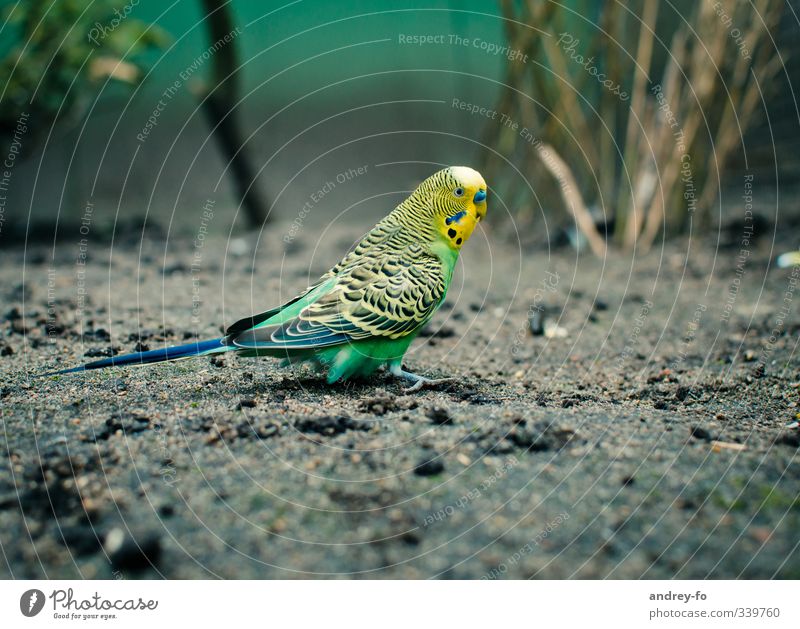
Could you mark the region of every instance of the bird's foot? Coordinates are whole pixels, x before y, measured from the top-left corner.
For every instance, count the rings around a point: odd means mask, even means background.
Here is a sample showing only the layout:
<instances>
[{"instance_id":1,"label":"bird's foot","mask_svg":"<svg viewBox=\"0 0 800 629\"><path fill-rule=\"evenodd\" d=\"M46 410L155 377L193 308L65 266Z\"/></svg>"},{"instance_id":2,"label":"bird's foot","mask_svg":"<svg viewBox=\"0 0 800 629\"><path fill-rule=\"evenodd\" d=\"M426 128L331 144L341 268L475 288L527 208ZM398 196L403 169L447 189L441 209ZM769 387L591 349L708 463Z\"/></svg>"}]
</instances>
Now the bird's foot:
<instances>
[{"instance_id":1,"label":"bird's foot","mask_svg":"<svg viewBox=\"0 0 800 629\"><path fill-rule=\"evenodd\" d=\"M411 386L404 389L404 392L409 393L420 391L422 389L428 387L434 387L454 381L454 378L444 378L432 379L400 369L394 369L390 372L395 376L412 382Z\"/></svg>"}]
</instances>

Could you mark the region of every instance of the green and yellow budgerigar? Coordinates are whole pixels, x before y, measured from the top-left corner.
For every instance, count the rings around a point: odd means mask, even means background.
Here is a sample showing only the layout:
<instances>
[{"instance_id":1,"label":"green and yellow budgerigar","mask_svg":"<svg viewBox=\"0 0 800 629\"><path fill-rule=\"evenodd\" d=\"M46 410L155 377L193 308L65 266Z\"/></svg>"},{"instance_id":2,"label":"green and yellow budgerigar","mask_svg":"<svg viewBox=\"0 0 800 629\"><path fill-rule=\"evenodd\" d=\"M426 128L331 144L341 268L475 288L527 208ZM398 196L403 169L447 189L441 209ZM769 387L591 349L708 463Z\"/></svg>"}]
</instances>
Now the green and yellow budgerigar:
<instances>
[{"instance_id":1,"label":"green and yellow budgerigar","mask_svg":"<svg viewBox=\"0 0 800 629\"><path fill-rule=\"evenodd\" d=\"M434 314L445 298L459 253L486 212L486 184L479 172L467 167L449 167L433 174L387 216L368 232L353 250L316 282L295 298L276 308L241 320L229 327L222 338L109 358L56 373L70 373L115 366L155 363L234 351L244 356L266 356L282 358L291 363L309 362L326 371L328 383L367 376L386 365L392 375L411 381L410 391L441 382L402 370L402 359L412 341Z\"/></svg>"}]
</instances>

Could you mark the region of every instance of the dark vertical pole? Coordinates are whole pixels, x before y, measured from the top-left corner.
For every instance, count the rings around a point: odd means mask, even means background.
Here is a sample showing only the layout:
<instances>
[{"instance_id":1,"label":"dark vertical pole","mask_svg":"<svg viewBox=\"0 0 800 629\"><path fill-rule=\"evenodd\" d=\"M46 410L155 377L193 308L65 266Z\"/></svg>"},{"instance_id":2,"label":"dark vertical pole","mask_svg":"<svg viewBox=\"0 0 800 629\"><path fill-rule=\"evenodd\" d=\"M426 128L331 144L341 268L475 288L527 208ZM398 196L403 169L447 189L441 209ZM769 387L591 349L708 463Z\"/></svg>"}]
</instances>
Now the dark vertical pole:
<instances>
[{"instance_id":1,"label":"dark vertical pole","mask_svg":"<svg viewBox=\"0 0 800 629\"><path fill-rule=\"evenodd\" d=\"M239 92L237 48L237 43L235 39L220 47L212 57L212 84L203 91L203 109L214 131L219 147L229 164L235 191L251 226L257 227L263 224L268 218L266 201L261 194L255 181L255 170L244 147L238 115L235 109L237 96ZM205 23L212 45L230 35L235 29L229 0L200 0L206 15Z\"/></svg>"}]
</instances>

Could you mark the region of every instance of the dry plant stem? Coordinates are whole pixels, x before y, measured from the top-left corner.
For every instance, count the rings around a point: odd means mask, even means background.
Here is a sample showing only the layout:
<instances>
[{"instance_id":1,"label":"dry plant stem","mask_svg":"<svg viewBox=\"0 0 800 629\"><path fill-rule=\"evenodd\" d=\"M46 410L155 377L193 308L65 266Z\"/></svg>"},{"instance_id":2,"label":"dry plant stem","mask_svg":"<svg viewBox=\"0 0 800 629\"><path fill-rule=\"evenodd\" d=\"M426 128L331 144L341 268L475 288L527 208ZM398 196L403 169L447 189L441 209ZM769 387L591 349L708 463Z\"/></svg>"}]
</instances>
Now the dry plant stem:
<instances>
[{"instance_id":1,"label":"dry plant stem","mask_svg":"<svg viewBox=\"0 0 800 629\"><path fill-rule=\"evenodd\" d=\"M637 172L637 166L641 163L638 158L640 152L638 139L647 131L641 126L645 116L646 94L646 85L650 80L649 74L651 65L655 24L658 11L658 0L646 0L640 28L634 73L634 80L631 104L627 123L625 149L626 170L632 175L639 176L647 172L645 168L641 173ZM624 241L626 248L633 250L641 228L642 219L641 200L636 198L639 182L633 178L630 188L621 187L629 192L629 209L625 219L625 230Z\"/></svg>"},{"instance_id":2,"label":"dry plant stem","mask_svg":"<svg viewBox=\"0 0 800 629\"><path fill-rule=\"evenodd\" d=\"M695 141L698 129L703 121L703 113L713 95L718 62L713 55L711 59L703 47L695 45L686 63L678 66L673 83L674 87L674 95L670 102L673 113L682 121L683 145L690 158L695 154ZM665 162L661 162L661 193L648 213L641 245L644 253L650 248L657 234L662 218L666 215L667 223L677 226L684 225L683 186L679 185L680 179L682 154L679 145L671 138L667 138L668 145L672 149ZM708 50L720 55L720 33L727 35L718 24ZM687 81L679 84L677 78L679 73L692 79L696 87L693 92ZM707 20L708 16L701 15L708 10L701 7L699 20ZM675 55L678 51L672 50L675 59L683 56ZM690 174L694 172L690 163ZM682 39L688 41L688 35Z\"/></svg>"},{"instance_id":3,"label":"dry plant stem","mask_svg":"<svg viewBox=\"0 0 800 629\"><path fill-rule=\"evenodd\" d=\"M251 226L259 227L268 219L267 205L255 183L256 171L246 151L236 109L238 89L237 80L238 65L235 39L220 47L212 59L213 86L202 86L197 90L205 114L213 130L219 147L230 167L234 188ZM227 0L201 0L206 17L205 21L210 41L215 42L223 40L235 30L233 17Z\"/></svg>"},{"instance_id":4,"label":"dry plant stem","mask_svg":"<svg viewBox=\"0 0 800 629\"><path fill-rule=\"evenodd\" d=\"M583 147L591 164L599 166L600 160L595 144L591 139L594 135L590 128L586 117L578 101L575 88L571 83L569 72L562 56L553 38L546 38L543 43L546 56L559 83L563 85L563 89L559 90L561 98L558 102L560 109L558 118L565 118L577 135L588 140Z\"/></svg>"},{"instance_id":5,"label":"dry plant stem","mask_svg":"<svg viewBox=\"0 0 800 629\"><path fill-rule=\"evenodd\" d=\"M580 230L585 235L594 254L599 257L604 257L606 253L606 243L599 233L578 189L576 180L571 170L553 147L547 144L541 143L535 146L545 167L553 176L558 181L560 190L565 203L571 212Z\"/></svg>"},{"instance_id":6,"label":"dry plant stem","mask_svg":"<svg viewBox=\"0 0 800 629\"><path fill-rule=\"evenodd\" d=\"M730 48L729 33L717 20L710 7L704 7L698 22L710 36L705 50L699 46L694 48L686 73L693 78L696 86L695 99L687 86L683 90L671 88L671 93L681 93L672 106L686 117L684 141L688 153L694 157L701 151L701 139L698 132L705 121L702 114L714 99L724 99L725 107L714 133L708 162L715 156L714 173L706 173L703 189L697 201L700 219L706 217L718 192L720 172L748 126L761 99L761 85L780 68L780 59L766 41L767 30L778 22L783 7L763 1L753 8L737 15L736 23L748 25L744 35L749 50L756 51L751 61L734 51L737 55L733 70L725 81L719 74ZM653 205L641 239L643 249L647 250L653 243L661 225L664 196L668 199L670 189L678 202L683 189L677 164L663 169L662 194ZM668 216L667 224L677 225L682 217L673 214L672 219ZM672 202L673 212L684 210L679 203ZM680 155L675 155L669 165L680 159ZM759 14L763 17L767 29L758 18ZM730 84L727 94L722 89Z\"/></svg>"},{"instance_id":7,"label":"dry plant stem","mask_svg":"<svg viewBox=\"0 0 800 629\"><path fill-rule=\"evenodd\" d=\"M761 99L761 86L775 76L782 66L782 61L778 55L772 55L772 49L767 41L759 47L758 42L765 39L763 35L777 25L783 9L782 5L770 4L769 0L763 0L756 4L754 15L746 22L750 28L743 34L747 49L755 52L752 65L744 55L737 55L724 113L720 122L714 144L716 161L716 177L709 177L700 199L699 207L710 208L718 194L720 179L720 173L737 144L742 142L742 150L746 151L743 136L751 121L757 106ZM756 18L760 15L764 22Z\"/></svg>"},{"instance_id":8,"label":"dry plant stem","mask_svg":"<svg viewBox=\"0 0 800 629\"><path fill-rule=\"evenodd\" d=\"M739 123L735 126L732 121L728 120L728 127L720 129L719 138L716 143L720 170L724 167L726 161L737 144L743 141L743 132L749 125L757 106L761 101L763 94L763 86L783 67L783 63L779 57L775 56L762 65L760 71L753 70L753 76L746 89L740 97L737 118ZM718 192L718 179L713 179L714 185L707 184L703 192L702 202L710 206ZM733 118L733 107L728 110L732 112L729 117Z\"/></svg>"},{"instance_id":9,"label":"dry plant stem","mask_svg":"<svg viewBox=\"0 0 800 629\"><path fill-rule=\"evenodd\" d=\"M658 189L646 216L644 230L640 244L643 252L648 251L661 227L665 227L665 208L668 202L664 195L670 195L678 170L677 161L680 157L677 152L672 130L668 124L660 122L658 116L654 116L655 131L651 133L657 138L655 143L657 171L661 173ZM685 62L687 49L688 35L686 29L679 29L673 37L670 48L670 60L664 72L662 91L672 112L678 112L681 95L681 85L679 81L680 71Z\"/></svg>"},{"instance_id":10,"label":"dry plant stem","mask_svg":"<svg viewBox=\"0 0 800 629\"><path fill-rule=\"evenodd\" d=\"M607 216L606 207L611 208L611 212L615 214L619 205L615 195L617 175L617 162L619 158L619 149L615 141L617 126L617 109L620 101L608 89L600 90L600 116L604 123L604 127L600 134L599 140L602 163L595 166L599 169L601 186L599 202L605 216ZM613 27L620 22L617 17L621 9L618 3L613 3L603 13L603 31L597 39L598 45L604 46L607 58L608 70L608 75L614 84L622 85L622 75L620 57L620 47L611 34Z\"/></svg>"},{"instance_id":11,"label":"dry plant stem","mask_svg":"<svg viewBox=\"0 0 800 629\"><path fill-rule=\"evenodd\" d=\"M678 231L691 221L710 222L710 212L726 162L742 141L742 136L764 99L760 90L781 66L767 33L779 20L783 4L772 0L754 0L750 3L721 0L753 56L743 55L712 1L692 4L689 13L677 15L680 25L673 32L662 77L652 76L656 47L656 24L662 22L658 0L643 0L636 15L622 0L603 1L601 24L592 35L584 35L583 54L599 60L614 85L630 85L631 102L621 101L606 89L597 89L585 68L571 63L557 41L556 33L575 30L572 13L558 2L500 0L509 46L527 52L530 62L509 64L506 70L506 87L499 96L496 109L533 131L542 144L527 142L507 126L490 122L485 132L485 142L543 186L547 205L560 205L549 179L553 175L560 187L560 195L595 254L602 255L607 246L587 208L587 201L598 203L603 209L612 208L616 219L615 240L626 248L649 249L659 234ZM507 187L507 197L527 210L535 201L525 183L503 173L500 156L487 155L492 179ZM576 138L582 139L583 160L573 159ZM660 84L659 101L649 87ZM543 28L551 34L546 36L527 25Z\"/></svg>"},{"instance_id":12,"label":"dry plant stem","mask_svg":"<svg viewBox=\"0 0 800 629\"><path fill-rule=\"evenodd\" d=\"M542 5L538 5L532 14L527 14L524 4L518 16L514 10L513 3L509 0L501 0L500 5L505 20L504 25L507 39L511 47L528 52L528 56L532 58L539 34L534 28L522 26L527 20L535 24L540 23L539 18L543 8ZM500 98L494 109L513 117L515 100L520 97L513 87L518 89L525 72L525 65L520 61L507 64L504 80L505 89L502 89ZM484 130L482 142L485 146L495 148L500 144L509 142L508 135L510 130L503 125L493 124L487 124ZM491 151L487 151L486 165L484 169L486 177L491 180L496 180L497 170L500 165L499 158Z\"/></svg>"}]
</instances>

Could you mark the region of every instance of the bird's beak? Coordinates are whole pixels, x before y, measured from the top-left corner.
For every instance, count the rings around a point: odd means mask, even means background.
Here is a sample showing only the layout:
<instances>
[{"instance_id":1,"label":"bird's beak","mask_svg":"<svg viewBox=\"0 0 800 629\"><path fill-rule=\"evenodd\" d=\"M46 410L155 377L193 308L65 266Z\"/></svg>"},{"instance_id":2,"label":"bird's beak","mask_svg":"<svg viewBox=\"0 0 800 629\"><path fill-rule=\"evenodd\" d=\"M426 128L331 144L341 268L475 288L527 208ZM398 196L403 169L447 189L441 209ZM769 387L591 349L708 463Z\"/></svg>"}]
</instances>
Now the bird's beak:
<instances>
[{"instance_id":1,"label":"bird's beak","mask_svg":"<svg viewBox=\"0 0 800 629\"><path fill-rule=\"evenodd\" d=\"M487 195L485 189L479 189L475 194L473 198L473 203L475 207L477 218L477 222L483 219L486 213L486 206L485 202Z\"/></svg>"}]
</instances>

